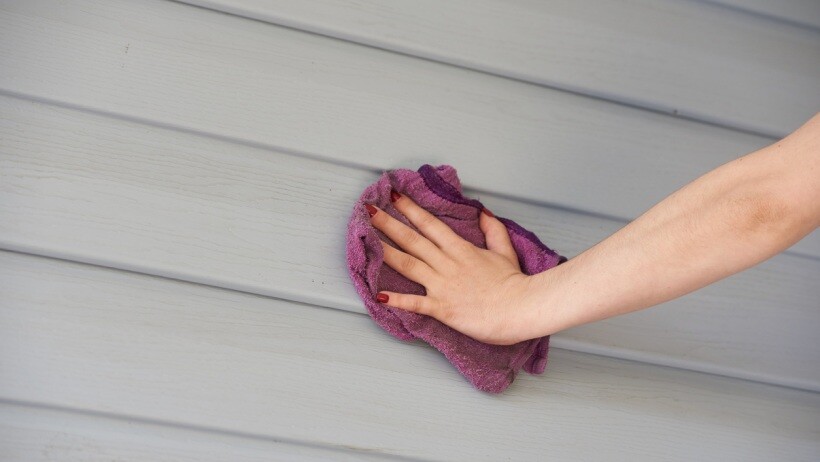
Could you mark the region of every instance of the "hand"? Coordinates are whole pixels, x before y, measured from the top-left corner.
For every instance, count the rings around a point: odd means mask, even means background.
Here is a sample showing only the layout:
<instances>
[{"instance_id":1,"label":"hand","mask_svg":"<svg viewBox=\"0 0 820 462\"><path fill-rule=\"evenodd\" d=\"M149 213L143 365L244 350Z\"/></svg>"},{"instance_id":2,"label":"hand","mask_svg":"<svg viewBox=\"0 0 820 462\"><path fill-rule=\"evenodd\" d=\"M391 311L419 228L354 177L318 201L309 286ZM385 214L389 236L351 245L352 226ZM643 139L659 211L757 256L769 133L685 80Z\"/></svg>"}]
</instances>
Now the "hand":
<instances>
[{"instance_id":1,"label":"hand","mask_svg":"<svg viewBox=\"0 0 820 462\"><path fill-rule=\"evenodd\" d=\"M531 277L521 272L517 256L504 224L488 212L480 214L480 228L484 232L488 249L483 249L462 238L443 222L407 197L394 191L391 195L395 206L423 235L370 204L367 205L371 218L371 223L402 248L397 249L382 241L385 263L407 278L424 286L426 290L425 296L384 291L377 296L377 301L390 306L430 316L455 329L480 341L491 344L508 345L537 336L528 337L524 334L531 323L522 303Z\"/></svg>"}]
</instances>

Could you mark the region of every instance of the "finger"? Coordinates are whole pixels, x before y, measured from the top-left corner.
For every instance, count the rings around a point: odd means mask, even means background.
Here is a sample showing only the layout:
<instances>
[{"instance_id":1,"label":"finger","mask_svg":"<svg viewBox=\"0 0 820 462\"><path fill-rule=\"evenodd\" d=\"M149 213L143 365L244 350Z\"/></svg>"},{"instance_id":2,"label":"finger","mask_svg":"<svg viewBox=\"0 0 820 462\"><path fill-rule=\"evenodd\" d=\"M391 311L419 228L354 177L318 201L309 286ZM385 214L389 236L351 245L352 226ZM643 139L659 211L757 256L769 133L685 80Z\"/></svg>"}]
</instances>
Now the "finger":
<instances>
[{"instance_id":1,"label":"finger","mask_svg":"<svg viewBox=\"0 0 820 462\"><path fill-rule=\"evenodd\" d=\"M466 240L454 232L450 227L435 216L417 204L407 196L394 191L391 195L394 205L412 224L418 228L425 237L434 243L441 249L445 251L454 248L463 244Z\"/></svg>"},{"instance_id":2,"label":"finger","mask_svg":"<svg viewBox=\"0 0 820 462\"><path fill-rule=\"evenodd\" d=\"M368 207L372 207L371 212L371 222L373 226L380 230L399 246L406 252L427 263L433 266L442 261L444 256L440 249L434 244L411 228L377 207L368 204Z\"/></svg>"},{"instance_id":3,"label":"finger","mask_svg":"<svg viewBox=\"0 0 820 462\"><path fill-rule=\"evenodd\" d=\"M414 257L396 249L383 241L380 241L384 251L384 262L405 277L411 280L426 286L435 274L434 270L424 262Z\"/></svg>"},{"instance_id":4,"label":"finger","mask_svg":"<svg viewBox=\"0 0 820 462\"><path fill-rule=\"evenodd\" d=\"M376 301L392 307L399 308L408 311L435 317L437 305L434 300L427 296L409 294L405 294L388 291L381 291L377 294Z\"/></svg>"},{"instance_id":5,"label":"finger","mask_svg":"<svg viewBox=\"0 0 820 462\"><path fill-rule=\"evenodd\" d=\"M515 250L511 242L507 228L502 222L490 214L483 211L480 215L479 223L480 227L484 234L486 243L488 249L500 254L510 261L520 270L520 264Z\"/></svg>"}]
</instances>

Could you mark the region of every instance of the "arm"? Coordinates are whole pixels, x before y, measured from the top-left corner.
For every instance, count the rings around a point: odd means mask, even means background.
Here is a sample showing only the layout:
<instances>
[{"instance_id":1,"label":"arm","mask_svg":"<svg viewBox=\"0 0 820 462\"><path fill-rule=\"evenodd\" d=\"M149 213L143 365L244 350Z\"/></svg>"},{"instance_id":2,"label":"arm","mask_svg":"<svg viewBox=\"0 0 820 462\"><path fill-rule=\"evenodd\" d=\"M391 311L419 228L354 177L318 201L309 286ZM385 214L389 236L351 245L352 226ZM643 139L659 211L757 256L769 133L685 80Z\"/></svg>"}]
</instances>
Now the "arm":
<instances>
[{"instance_id":1,"label":"arm","mask_svg":"<svg viewBox=\"0 0 820 462\"><path fill-rule=\"evenodd\" d=\"M820 114L816 116L795 132L777 143L732 161L706 174L672 194L616 233L557 268L531 277L526 305L532 308L540 332L552 333L574 326L649 307L676 298L750 267L786 249L820 225Z\"/></svg>"},{"instance_id":2,"label":"arm","mask_svg":"<svg viewBox=\"0 0 820 462\"><path fill-rule=\"evenodd\" d=\"M732 161L708 173L670 195L621 230L571 260L548 271L530 276L522 273L504 225L489 214L481 214L480 225L485 234L488 249L481 249L462 239L445 224L407 198L397 194L394 206L421 231L421 235L371 205L371 222L401 247L400 251L383 242L385 263L426 288L427 296L383 292L377 300L390 306L429 315L468 335L488 343L507 344L550 334L570 327L642 309L676 298L754 265L791 246L820 225L820 113L789 136L772 145Z\"/></svg>"}]
</instances>

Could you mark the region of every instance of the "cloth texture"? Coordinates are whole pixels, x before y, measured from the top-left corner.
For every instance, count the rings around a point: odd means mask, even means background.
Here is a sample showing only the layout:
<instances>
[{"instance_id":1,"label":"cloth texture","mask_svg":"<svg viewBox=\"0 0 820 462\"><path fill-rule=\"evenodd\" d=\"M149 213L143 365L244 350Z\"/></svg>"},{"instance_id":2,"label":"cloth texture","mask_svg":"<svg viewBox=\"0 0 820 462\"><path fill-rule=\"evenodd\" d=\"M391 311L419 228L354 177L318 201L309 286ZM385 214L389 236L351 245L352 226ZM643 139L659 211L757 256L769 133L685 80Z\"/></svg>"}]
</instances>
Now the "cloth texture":
<instances>
[{"instance_id":1,"label":"cloth texture","mask_svg":"<svg viewBox=\"0 0 820 462\"><path fill-rule=\"evenodd\" d=\"M407 311L376 302L375 295L382 290L426 296L424 287L400 274L383 262L383 250L380 239L400 250L402 248L372 225L365 204L372 204L418 232L417 228L404 217L392 204L390 197L391 188L407 196L449 226L461 237L479 247L486 248L485 237L479 225L480 212L484 207L480 201L462 195L462 186L455 168L449 165L432 166L426 163L416 171L405 169L384 171L377 181L366 188L354 206L347 230L346 254L349 273L357 292L362 299L370 316L378 325L396 338L407 341L419 339L438 349L475 388L490 393L500 393L508 387L522 368L532 374L541 374L546 368L549 343L549 336L529 340L506 346L486 344L453 329L432 317ZM495 216L506 226L523 272L530 275L542 272L563 263L566 259L542 243L537 236L511 220Z\"/></svg>"}]
</instances>

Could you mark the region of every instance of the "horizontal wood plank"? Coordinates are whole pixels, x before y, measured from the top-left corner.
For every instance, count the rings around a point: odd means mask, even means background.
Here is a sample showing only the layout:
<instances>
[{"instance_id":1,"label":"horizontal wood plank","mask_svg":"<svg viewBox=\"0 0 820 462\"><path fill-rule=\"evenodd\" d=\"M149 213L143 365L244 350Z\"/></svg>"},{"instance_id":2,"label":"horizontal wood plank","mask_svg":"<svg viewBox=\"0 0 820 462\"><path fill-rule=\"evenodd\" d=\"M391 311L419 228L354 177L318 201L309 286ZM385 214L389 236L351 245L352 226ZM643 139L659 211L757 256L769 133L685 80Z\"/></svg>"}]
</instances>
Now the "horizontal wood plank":
<instances>
[{"instance_id":1,"label":"horizontal wood plank","mask_svg":"<svg viewBox=\"0 0 820 462\"><path fill-rule=\"evenodd\" d=\"M489 395L473 390L437 351L422 344L401 342L383 333L366 317L192 284L54 260L4 252L0 256L0 331L0 398L230 431L411 457L456 460L498 460L589 459L608 453L616 460L633 460L638 456L655 460L731 459L738 460L812 460L820 449L817 421L820 404L819 394L554 349L546 376L522 376L502 395Z\"/></svg>"},{"instance_id":2,"label":"horizontal wood plank","mask_svg":"<svg viewBox=\"0 0 820 462\"><path fill-rule=\"evenodd\" d=\"M344 240L347 221L359 193L378 176L373 172L179 132L11 98L0 98L0 140L0 247L60 257L363 313L363 305L353 290L346 270ZM660 307L561 332L553 345L817 390L820 386L820 347L814 339L820 320L816 307L820 261L782 254L755 268ZM619 222L500 198L470 190L466 193L480 198L499 215L512 218L541 237L544 242L571 258L623 226Z\"/></svg>"},{"instance_id":3,"label":"horizontal wood plank","mask_svg":"<svg viewBox=\"0 0 820 462\"><path fill-rule=\"evenodd\" d=\"M409 459L379 455L347 448L331 448L255 435L244 435L197 427L174 425L126 416L116 416L95 412L87 412L18 403L0 402L0 456L4 461L49 462L57 460L63 462L109 462L113 461L146 462L222 462L229 461L272 462L373 461L392 461Z\"/></svg>"},{"instance_id":4,"label":"horizontal wood plank","mask_svg":"<svg viewBox=\"0 0 820 462\"><path fill-rule=\"evenodd\" d=\"M442 2L435 0L400 0L387 3L377 0L324 0L308 2L296 0L183 0L191 4L448 63L672 114L782 137L816 113L820 103L820 33L700 1L682 0L600 0L594 1L554 0L547 3L527 0L461 0ZM820 1L808 0L770 2L750 0L720 0L775 15L812 23L820 22Z\"/></svg>"},{"instance_id":5,"label":"horizontal wood plank","mask_svg":"<svg viewBox=\"0 0 820 462\"><path fill-rule=\"evenodd\" d=\"M6 64L0 76L0 91L77 106L156 124L361 167L373 170L446 162L459 168L471 187L517 198L629 219L635 217L676 189L715 167L772 142L768 139L647 112L271 25L171 2L108 0L78 0L71 2L37 0L0 4L0 60ZM799 251L820 256L819 236L802 243Z\"/></svg>"},{"instance_id":6,"label":"horizontal wood plank","mask_svg":"<svg viewBox=\"0 0 820 462\"><path fill-rule=\"evenodd\" d=\"M715 3L735 8L739 10L762 15L777 19L788 21L800 25L820 29L820 2L813 0L779 0L775 2L768 0L705 0Z\"/></svg>"}]
</instances>

